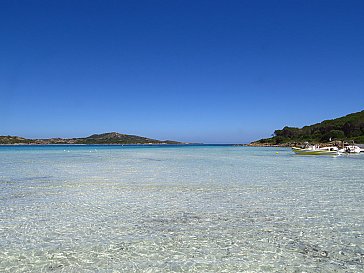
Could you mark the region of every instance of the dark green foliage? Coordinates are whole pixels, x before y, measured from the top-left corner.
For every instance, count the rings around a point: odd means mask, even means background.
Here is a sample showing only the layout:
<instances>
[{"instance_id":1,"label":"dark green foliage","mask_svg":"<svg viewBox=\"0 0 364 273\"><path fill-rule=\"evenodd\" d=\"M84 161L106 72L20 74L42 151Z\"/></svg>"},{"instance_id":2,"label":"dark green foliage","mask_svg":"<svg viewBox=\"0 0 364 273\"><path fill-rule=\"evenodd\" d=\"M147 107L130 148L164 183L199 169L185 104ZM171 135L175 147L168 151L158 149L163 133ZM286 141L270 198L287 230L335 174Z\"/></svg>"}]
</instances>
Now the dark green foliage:
<instances>
[{"instance_id":1,"label":"dark green foliage","mask_svg":"<svg viewBox=\"0 0 364 273\"><path fill-rule=\"evenodd\" d=\"M364 135L362 136L356 137L351 140L355 141L357 143L364 143Z\"/></svg>"},{"instance_id":2,"label":"dark green foliage","mask_svg":"<svg viewBox=\"0 0 364 273\"><path fill-rule=\"evenodd\" d=\"M275 136L279 137L288 138L292 138L298 135L302 134L299 128L291 127L287 127L287 126L280 130L276 130L274 133Z\"/></svg>"},{"instance_id":3,"label":"dark green foliage","mask_svg":"<svg viewBox=\"0 0 364 273\"><path fill-rule=\"evenodd\" d=\"M332 139L334 139L341 140L345 138L345 133L341 130L331 130L328 134L327 132L327 136Z\"/></svg>"},{"instance_id":4,"label":"dark green foliage","mask_svg":"<svg viewBox=\"0 0 364 273\"><path fill-rule=\"evenodd\" d=\"M301 128L289 127L287 126L280 130L275 130L273 138L260 140L259 143L270 143L277 144L299 142L327 142L330 140L353 140L358 143L364 143L364 111L354 113L346 116L331 120L325 120L323 122Z\"/></svg>"}]
</instances>

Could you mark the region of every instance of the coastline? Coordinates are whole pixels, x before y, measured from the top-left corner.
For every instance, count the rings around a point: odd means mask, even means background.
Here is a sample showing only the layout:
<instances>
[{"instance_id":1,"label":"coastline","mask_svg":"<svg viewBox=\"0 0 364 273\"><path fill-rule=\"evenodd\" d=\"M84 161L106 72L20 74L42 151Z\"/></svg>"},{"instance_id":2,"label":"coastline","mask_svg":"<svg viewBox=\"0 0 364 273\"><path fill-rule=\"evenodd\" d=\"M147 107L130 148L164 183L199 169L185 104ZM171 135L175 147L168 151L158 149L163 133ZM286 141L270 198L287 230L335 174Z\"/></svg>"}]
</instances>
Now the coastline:
<instances>
[{"instance_id":1,"label":"coastline","mask_svg":"<svg viewBox=\"0 0 364 273\"><path fill-rule=\"evenodd\" d=\"M116 132L108 132L110 133L94 134L86 137L62 138L57 137L55 138L35 138L33 139L16 136L0 136L0 144L13 145L84 145L93 144L98 145L102 144L109 145L125 145L129 144L134 145L151 145L156 144L160 145L169 144L189 144L186 142L181 142L167 139L163 140L154 139L135 135L131 135L123 134Z\"/></svg>"},{"instance_id":2,"label":"coastline","mask_svg":"<svg viewBox=\"0 0 364 273\"><path fill-rule=\"evenodd\" d=\"M294 145L288 143L280 144L261 143L253 143L255 142L247 144L244 146L255 147L293 147Z\"/></svg>"},{"instance_id":3,"label":"coastline","mask_svg":"<svg viewBox=\"0 0 364 273\"><path fill-rule=\"evenodd\" d=\"M0 146L153 146L164 145L169 146L190 145L205 145L207 144L197 143L177 143L173 144L167 143L129 143L125 144L117 143L94 143L90 144L80 143L11 143L9 144L0 144Z\"/></svg>"}]
</instances>

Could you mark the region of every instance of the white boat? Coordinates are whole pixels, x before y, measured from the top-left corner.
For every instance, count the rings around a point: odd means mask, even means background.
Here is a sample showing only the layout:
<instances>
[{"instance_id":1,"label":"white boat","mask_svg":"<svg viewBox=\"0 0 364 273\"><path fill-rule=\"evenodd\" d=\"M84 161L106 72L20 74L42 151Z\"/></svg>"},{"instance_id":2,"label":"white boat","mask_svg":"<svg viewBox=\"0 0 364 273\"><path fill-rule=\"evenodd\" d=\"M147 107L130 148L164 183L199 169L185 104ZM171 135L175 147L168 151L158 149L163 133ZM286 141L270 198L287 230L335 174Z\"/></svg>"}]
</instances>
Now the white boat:
<instances>
[{"instance_id":1,"label":"white boat","mask_svg":"<svg viewBox=\"0 0 364 273\"><path fill-rule=\"evenodd\" d=\"M339 150L340 152L345 153L359 153L361 152L361 148L357 146L353 145L348 145L350 146L345 146L344 148Z\"/></svg>"},{"instance_id":2,"label":"white boat","mask_svg":"<svg viewBox=\"0 0 364 273\"><path fill-rule=\"evenodd\" d=\"M341 153L337 147L333 146L329 147L325 147L321 148L317 145L309 146L306 145L304 148L294 147L292 147L292 151L297 154L300 155L340 155Z\"/></svg>"}]
</instances>

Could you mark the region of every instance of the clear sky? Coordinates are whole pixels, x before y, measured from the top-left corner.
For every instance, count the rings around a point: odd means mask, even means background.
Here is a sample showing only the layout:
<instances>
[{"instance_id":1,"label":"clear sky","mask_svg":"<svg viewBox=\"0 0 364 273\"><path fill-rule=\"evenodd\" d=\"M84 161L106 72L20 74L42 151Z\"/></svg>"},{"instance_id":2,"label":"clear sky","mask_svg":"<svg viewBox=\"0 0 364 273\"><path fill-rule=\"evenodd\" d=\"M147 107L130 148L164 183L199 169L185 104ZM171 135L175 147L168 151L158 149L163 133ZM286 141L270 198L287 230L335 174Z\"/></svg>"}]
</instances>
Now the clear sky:
<instances>
[{"instance_id":1,"label":"clear sky","mask_svg":"<svg viewBox=\"0 0 364 273\"><path fill-rule=\"evenodd\" d=\"M107 1L103 0L21 1L3 0L0 4L0 135L18 135L26 137L77 137L111 131L157 138L210 143L244 143L257 138L268 137L275 130L287 125L299 127L364 109L364 1L273 0L205 1L191 0Z\"/></svg>"}]
</instances>

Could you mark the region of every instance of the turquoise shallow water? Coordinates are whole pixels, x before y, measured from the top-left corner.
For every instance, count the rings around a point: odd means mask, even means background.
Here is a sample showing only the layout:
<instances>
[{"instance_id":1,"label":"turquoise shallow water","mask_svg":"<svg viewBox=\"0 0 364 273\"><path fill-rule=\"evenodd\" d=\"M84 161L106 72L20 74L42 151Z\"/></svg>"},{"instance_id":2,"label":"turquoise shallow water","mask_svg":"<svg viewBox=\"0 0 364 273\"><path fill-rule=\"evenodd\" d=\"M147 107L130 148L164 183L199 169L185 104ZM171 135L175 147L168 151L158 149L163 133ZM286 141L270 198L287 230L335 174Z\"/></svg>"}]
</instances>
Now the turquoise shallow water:
<instances>
[{"instance_id":1,"label":"turquoise shallow water","mask_svg":"<svg viewBox=\"0 0 364 273\"><path fill-rule=\"evenodd\" d=\"M335 157L295 156L289 149L221 146L187 146L177 147L155 146L52 146L4 147L0 148L0 272L364 272L364 154Z\"/></svg>"}]
</instances>

